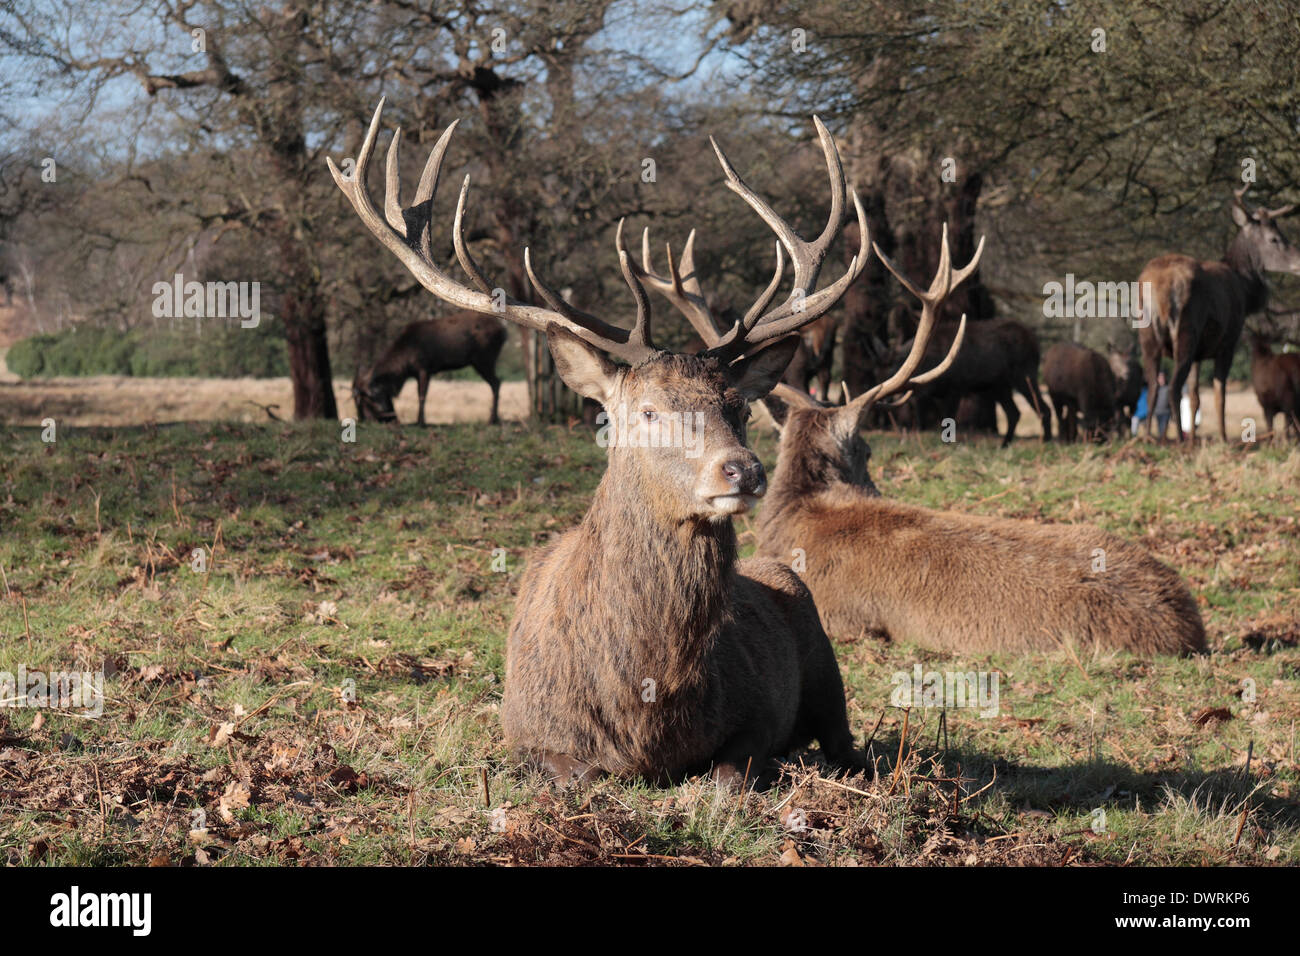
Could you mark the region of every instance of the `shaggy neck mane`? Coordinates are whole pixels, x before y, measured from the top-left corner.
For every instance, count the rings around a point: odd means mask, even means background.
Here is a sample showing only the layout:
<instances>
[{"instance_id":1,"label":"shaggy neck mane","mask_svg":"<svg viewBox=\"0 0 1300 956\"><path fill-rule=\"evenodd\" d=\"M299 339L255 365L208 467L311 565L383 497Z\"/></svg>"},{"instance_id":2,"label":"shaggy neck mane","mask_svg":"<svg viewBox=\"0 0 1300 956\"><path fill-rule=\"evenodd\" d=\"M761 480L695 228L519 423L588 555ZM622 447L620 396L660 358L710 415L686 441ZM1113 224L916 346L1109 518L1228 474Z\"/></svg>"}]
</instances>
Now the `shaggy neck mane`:
<instances>
[{"instance_id":1,"label":"shaggy neck mane","mask_svg":"<svg viewBox=\"0 0 1300 956\"><path fill-rule=\"evenodd\" d=\"M730 518L716 522L705 519L672 520L655 513L651 491L610 465L577 532L580 537L571 577L589 596L581 609L583 617L570 623L614 650L612 657L636 684L653 674L663 690L695 683L704 676L704 660L729 612L736 562L736 535Z\"/></svg>"}]
</instances>

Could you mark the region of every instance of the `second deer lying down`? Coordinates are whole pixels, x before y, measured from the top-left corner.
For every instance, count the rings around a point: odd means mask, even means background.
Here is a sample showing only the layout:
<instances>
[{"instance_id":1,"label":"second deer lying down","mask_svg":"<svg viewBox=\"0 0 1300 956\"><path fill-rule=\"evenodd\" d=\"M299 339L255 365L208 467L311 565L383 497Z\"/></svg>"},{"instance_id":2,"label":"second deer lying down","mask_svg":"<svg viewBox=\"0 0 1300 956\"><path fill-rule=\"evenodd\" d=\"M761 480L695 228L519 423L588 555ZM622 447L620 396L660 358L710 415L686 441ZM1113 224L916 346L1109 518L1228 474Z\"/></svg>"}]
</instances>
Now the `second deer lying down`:
<instances>
[{"instance_id":1,"label":"second deer lying down","mask_svg":"<svg viewBox=\"0 0 1300 956\"><path fill-rule=\"evenodd\" d=\"M507 299L503 311L466 245L464 230L465 180L451 233L457 258L476 290L445 274L431 255L430 216L450 128L434 147L411 207L400 205L396 133L389 151L383 217L366 191L366 174L381 118L377 109L350 178L329 168L367 227L437 296L465 308L545 331L557 369L570 387L601 404L621 427L590 509L578 525L529 562L508 640L502 722L508 747L562 779L585 779L602 772L667 780L710 769L725 782L764 779L771 760L816 738L832 764L859 764L847 721L843 689L835 659L807 589L784 563L763 559L739 561L732 516L749 510L767 488L761 462L744 444L747 403L768 394L799 344L793 333L828 310L863 269L868 253L864 207L852 197L864 241L844 277L818 291L817 275L845 211L846 183L829 131L817 123L832 185L831 221L816 241L804 242L743 182L718 150L729 185L770 225L795 265L792 298L771 308L785 264L778 250L776 276L745 316L722 337L709 325L709 350L696 357L670 353L653 346L645 282L661 289L659 277L633 263L618 233L622 272L638 305L633 329L615 327L570 305L537 278L526 251L525 268L546 308ZM696 285L673 268L668 291L689 295ZM629 363L616 366L602 352Z\"/></svg>"},{"instance_id":2,"label":"second deer lying down","mask_svg":"<svg viewBox=\"0 0 1300 956\"><path fill-rule=\"evenodd\" d=\"M870 451L858 431L873 402L927 378L910 378L916 367L905 365L900 373L842 407L824 407L798 391L780 386L767 404L777 419L784 418L776 471L758 522L759 555L799 563L801 575L813 594L824 625L831 636L850 637L866 632L947 652L1051 650L1062 646L1122 649L1138 654L1183 654L1205 649L1205 635L1196 605L1180 577L1140 547L1088 526L1057 526L931 510L882 499L866 472ZM949 283L943 266L928 293L915 290L929 315L974 263Z\"/></svg>"}]
</instances>

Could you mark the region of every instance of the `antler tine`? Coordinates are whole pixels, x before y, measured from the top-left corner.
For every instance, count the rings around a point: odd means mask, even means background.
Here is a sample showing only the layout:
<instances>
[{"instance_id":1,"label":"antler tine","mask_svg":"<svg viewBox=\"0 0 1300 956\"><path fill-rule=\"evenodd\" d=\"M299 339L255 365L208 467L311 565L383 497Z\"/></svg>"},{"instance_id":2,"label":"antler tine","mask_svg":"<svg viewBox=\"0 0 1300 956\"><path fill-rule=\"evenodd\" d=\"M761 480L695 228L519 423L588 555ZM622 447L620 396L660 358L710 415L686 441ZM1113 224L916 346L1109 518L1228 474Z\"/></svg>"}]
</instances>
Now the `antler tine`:
<instances>
[{"instance_id":1,"label":"antler tine","mask_svg":"<svg viewBox=\"0 0 1300 956\"><path fill-rule=\"evenodd\" d=\"M614 356L634 364L654 353L648 342L633 341L631 333L570 306L537 280L525 249L525 265L530 281L552 308L542 308L507 298L503 302L489 294L489 284L467 250L463 232L468 180L462 185L452 234L458 260L478 289L469 288L452 278L437 265L431 253L432 206L445 153L457 124L453 122L442 134L427 159L412 206L401 207L398 160L399 131L390 143L386 164L384 214L378 213L367 190L369 168L378 134L385 100L381 97L370 122L351 175L344 175L329 157L326 162L334 180L369 231L398 258L427 290L452 305L473 311L498 315L519 325L541 331L554 323Z\"/></svg>"},{"instance_id":2,"label":"antler tine","mask_svg":"<svg viewBox=\"0 0 1300 956\"><path fill-rule=\"evenodd\" d=\"M482 293L491 294L490 285L468 251L464 233L464 208L470 184L470 174L465 175L459 195L453 225L453 243L456 254L461 266Z\"/></svg>"},{"instance_id":3,"label":"antler tine","mask_svg":"<svg viewBox=\"0 0 1300 956\"><path fill-rule=\"evenodd\" d=\"M759 324L759 329L762 333L761 341L790 331L819 317L835 305L850 285L860 276L866 265L871 251L871 240L865 211L855 189L850 188L850 196L854 207L860 235L859 247L846 272L838 279L821 290L800 299L797 293L803 289L797 282L790 298L785 303L763 317ZM788 317L794 319L783 328L780 323Z\"/></svg>"},{"instance_id":4,"label":"antler tine","mask_svg":"<svg viewBox=\"0 0 1300 956\"><path fill-rule=\"evenodd\" d=\"M1279 218L1288 215L1296 209L1296 204L1288 204L1276 209L1267 210L1266 214L1268 218L1273 219Z\"/></svg>"},{"instance_id":5,"label":"antler tine","mask_svg":"<svg viewBox=\"0 0 1300 956\"><path fill-rule=\"evenodd\" d=\"M624 278L632 292L637 305L637 317L629 341L635 345L654 350L650 334L651 309L644 287L636 273L636 268L622 242L623 219L620 219L616 233L616 244L621 268Z\"/></svg>"},{"instance_id":6,"label":"antler tine","mask_svg":"<svg viewBox=\"0 0 1300 956\"><path fill-rule=\"evenodd\" d=\"M963 313L959 322L958 329L948 353L941 362L929 371L913 377L908 381L908 386L912 387L929 383L945 373L952 365L963 343L966 330L967 316Z\"/></svg>"},{"instance_id":7,"label":"antler tine","mask_svg":"<svg viewBox=\"0 0 1300 956\"><path fill-rule=\"evenodd\" d=\"M581 325L590 322L599 320L589 314L565 301L561 295L542 280L534 271L531 260L531 251L527 246L524 251L524 260L525 270L531 284L551 309L569 321Z\"/></svg>"},{"instance_id":8,"label":"antler tine","mask_svg":"<svg viewBox=\"0 0 1300 956\"><path fill-rule=\"evenodd\" d=\"M401 211L400 196L400 174L398 164L401 127L397 126L387 149L385 180L385 192L384 213L389 225L403 236L407 235L406 225Z\"/></svg>"},{"instance_id":9,"label":"antler tine","mask_svg":"<svg viewBox=\"0 0 1300 956\"><path fill-rule=\"evenodd\" d=\"M902 389L928 383L950 368L964 340L967 316L962 316L953 343L943 361L934 368L919 376L914 375L931 339L940 309L947 296L956 285L973 273L982 255L984 240L982 236L972 260L953 275L946 223L942 232L939 264L929 289L923 293L897 269L892 262L877 249L882 261L899 282L922 302L922 314L907 357L896 372L855 400L864 409L881 399Z\"/></svg>"},{"instance_id":10,"label":"antler tine","mask_svg":"<svg viewBox=\"0 0 1300 956\"><path fill-rule=\"evenodd\" d=\"M779 382L772 390L770 394L784 402L788 406L794 406L808 408L817 408L820 404L806 393L784 382Z\"/></svg>"},{"instance_id":11,"label":"antler tine","mask_svg":"<svg viewBox=\"0 0 1300 956\"><path fill-rule=\"evenodd\" d=\"M776 263L773 277L768 286L747 312L743 320L743 325L746 333L753 329L763 312L767 309L779 288L785 267L783 247L778 240L774 243L776 256Z\"/></svg>"},{"instance_id":12,"label":"antler tine","mask_svg":"<svg viewBox=\"0 0 1300 956\"><path fill-rule=\"evenodd\" d=\"M1233 201L1235 205L1248 215L1252 215L1252 211L1245 201L1244 197L1250 186L1250 183L1245 183L1239 188L1233 190Z\"/></svg>"},{"instance_id":13,"label":"antler tine","mask_svg":"<svg viewBox=\"0 0 1300 956\"><path fill-rule=\"evenodd\" d=\"M785 336L812 322L834 306L865 267L870 251L870 241L865 210L855 190L847 186L838 150L830 133L817 116L813 118L825 160L832 193L831 211L826 226L815 241L803 241L765 200L746 185L715 140L710 139L725 176L727 186L747 203L773 231L790 257L794 273L793 289L786 302L766 314L761 309L749 311L743 321L727 333L715 351L729 358L768 341ZM822 264L844 218L846 194L851 198L859 226L860 246L846 273L835 282L820 291L815 291ZM771 296L765 292L761 300L765 309L770 302Z\"/></svg>"},{"instance_id":14,"label":"antler tine","mask_svg":"<svg viewBox=\"0 0 1300 956\"><path fill-rule=\"evenodd\" d=\"M716 324L711 310L700 289L698 280L693 274L684 281L674 264L670 247L668 253L670 276L664 276L655 272L651 265L648 227L642 233L642 263L638 266L628 254L629 266L639 280L664 297L683 315L708 346L712 346L717 340ZM616 246L621 256L628 253L623 233L623 223L621 219L616 234ZM687 250L692 251L694 231L687 243ZM690 257L693 270L693 252Z\"/></svg>"},{"instance_id":15,"label":"antler tine","mask_svg":"<svg viewBox=\"0 0 1300 956\"><path fill-rule=\"evenodd\" d=\"M957 287L977 269L983 253L985 237L981 236L976 249L970 261L965 266L953 273L951 278L950 289L954 289Z\"/></svg>"},{"instance_id":16,"label":"antler tine","mask_svg":"<svg viewBox=\"0 0 1300 956\"><path fill-rule=\"evenodd\" d=\"M713 137L709 138L727 180L727 186L744 200L768 225L778 237L790 255L795 274L795 288L803 290L805 296L813 291L822 264L843 219L846 187L841 161L832 136L818 117L814 116L813 120L825 158L832 194L831 210L827 225L817 239L811 242L800 239L789 224L778 215L766 201L746 185Z\"/></svg>"}]
</instances>

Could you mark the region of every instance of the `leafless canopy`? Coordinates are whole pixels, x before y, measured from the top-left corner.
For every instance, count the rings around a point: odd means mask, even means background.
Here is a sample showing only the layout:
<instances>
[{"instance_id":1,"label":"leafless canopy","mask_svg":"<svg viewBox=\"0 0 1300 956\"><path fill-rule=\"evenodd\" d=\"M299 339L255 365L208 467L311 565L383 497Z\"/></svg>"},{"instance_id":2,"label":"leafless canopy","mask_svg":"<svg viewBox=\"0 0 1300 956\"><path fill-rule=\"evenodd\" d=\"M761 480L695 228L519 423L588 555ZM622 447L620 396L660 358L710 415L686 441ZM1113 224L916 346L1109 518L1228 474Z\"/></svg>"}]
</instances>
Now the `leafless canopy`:
<instances>
[{"instance_id":1,"label":"leafless canopy","mask_svg":"<svg viewBox=\"0 0 1300 956\"><path fill-rule=\"evenodd\" d=\"M545 308L513 300L491 286L467 249L464 231L469 175L462 182L452 233L457 260L473 284L472 289L440 269L431 253L432 209L445 153L457 123L448 126L430 153L410 206L401 205L398 163L399 128L395 132L387 153L384 210L382 217L370 199L366 183L384 106L382 98L372 119L353 170L346 174L327 159L332 176L369 230L402 261L422 285L439 298L460 308L498 315L524 327L541 330L554 323L616 357L635 365L658 352L651 339L651 311L643 282L664 295L683 312L719 359L726 362L809 324L830 309L866 266L869 241L865 212L855 192L846 185L838 152L826 127L814 117L831 181L832 205L829 221L817 240L806 242L742 181L721 149L713 143L729 187L753 208L778 237L774 278L740 322L722 333L702 294L693 264L694 232L688 240L682 264L687 274L683 277L669 256L669 277L655 275L649 265L648 236L643 241L643 264L638 267L627 253L620 220L616 242L622 271L636 301L637 319L631 331L615 326L568 303L535 274L529 250L523 255L528 276ZM821 290L815 289L821 266L843 219L847 195L853 200L862 243L845 274ZM769 310L784 273L784 250L793 262L794 284L789 299Z\"/></svg>"}]
</instances>

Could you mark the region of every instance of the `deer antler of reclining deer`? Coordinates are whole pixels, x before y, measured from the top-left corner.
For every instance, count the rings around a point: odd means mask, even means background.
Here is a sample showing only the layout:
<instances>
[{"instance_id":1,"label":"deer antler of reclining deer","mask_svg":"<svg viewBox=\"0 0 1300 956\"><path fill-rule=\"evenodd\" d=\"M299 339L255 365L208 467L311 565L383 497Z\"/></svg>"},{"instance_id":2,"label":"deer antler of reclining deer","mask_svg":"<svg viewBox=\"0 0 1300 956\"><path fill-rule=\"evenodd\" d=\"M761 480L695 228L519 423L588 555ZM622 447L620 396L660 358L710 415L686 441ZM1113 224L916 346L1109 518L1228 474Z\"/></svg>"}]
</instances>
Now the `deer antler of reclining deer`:
<instances>
[{"instance_id":1,"label":"deer antler of reclining deer","mask_svg":"<svg viewBox=\"0 0 1300 956\"><path fill-rule=\"evenodd\" d=\"M858 422L862 421L867 411L878 401L889 396L898 395L895 405L906 401L912 389L935 380L950 368L963 345L967 317L962 314L953 342L943 360L933 368L921 374L914 374L924 355L937 323L937 317L945 300L952 290L972 274L978 266L985 244L982 236L970 262L955 273L952 268L946 222L942 234L939 264L929 288L923 291L910 281L884 253L873 243L876 254L901 285L922 302L922 313L910 351L897 372L846 404L858 408ZM773 395L791 405L811 406L817 404L801 391L785 384L779 384L773 391Z\"/></svg>"},{"instance_id":2,"label":"deer antler of reclining deer","mask_svg":"<svg viewBox=\"0 0 1300 956\"><path fill-rule=\"evenodd\" d=\"M398 163L400 128L395 131L387 153L383 216L375 209L367 190L367 177L385 103L381 98L365 137L352 175L345 175L327 158L331 174L368 229L401 260L423 286L439 298L463 309L498 315L524 327L541 330L555 324L628 364L637 364L659 352L651 340L650 305L642 282L665 294L686 313L709 347L708 352L725 363L798 330L828 311L863 270L869 252L865 212L855 192L850 191L862 237L861 248L842 277L819 291L815 289L820 267L843 219L846 187L837 149L821 121L814 119L826 157L832 185L832 208L829 223L815 242L805 242L743 183L717 144L713 143L730 188L741 196L776 233L778 243L776 276L743 319L720 335L693 273L693 233L682 262L690 274L685 280L670 263L671 278L657 276L649 269L648 238L643 249L643 267L634 265L624 246L620 221L616 242L622 271L637 304L637 318L631 330L615 326L568 303L535 275L529 250L524 251L525 272L546 308L514 300L493 289L468 251L464 233L465 208L470 179L467 174L460 189L452 232L456 257L475 288L453 279L434 262L431 252L432 207L446 151L457 123L453 122L441 135L428 157L411 206L401 205ZM768 310L783 273L782 245L794 261L794 288L787 302Z\"/></svg>"}]
</instances>

